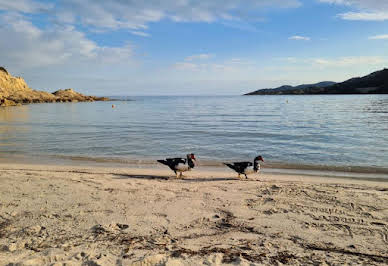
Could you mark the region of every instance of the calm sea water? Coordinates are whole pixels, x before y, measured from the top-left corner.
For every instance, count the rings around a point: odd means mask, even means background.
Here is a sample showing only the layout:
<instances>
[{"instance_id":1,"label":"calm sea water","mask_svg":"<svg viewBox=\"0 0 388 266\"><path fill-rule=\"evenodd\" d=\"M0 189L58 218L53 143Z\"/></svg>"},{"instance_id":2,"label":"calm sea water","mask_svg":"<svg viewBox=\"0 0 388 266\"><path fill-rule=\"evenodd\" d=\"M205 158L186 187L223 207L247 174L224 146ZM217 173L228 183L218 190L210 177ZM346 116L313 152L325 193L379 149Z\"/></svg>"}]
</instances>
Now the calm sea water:
<instances>
[{"instance_id":1,"label":"calm sea water","mask_svg":"<svg viewBox=\"0 0 388 266\"><path fill-rule=\"evenodd\" d=\"M80 103L35 104L18 107L0 108L0 157L18 155L38 157L43 156L53 156L86 160L100 158L111 160L151 160L168 156L180 156L193 151L201 161L245 160L261 154L266 161L302 165L356 166L388 168L388 95L356 95L338 96L272 96L188 97L131 97L132 101Z\"/></svg>"}]
</instances>

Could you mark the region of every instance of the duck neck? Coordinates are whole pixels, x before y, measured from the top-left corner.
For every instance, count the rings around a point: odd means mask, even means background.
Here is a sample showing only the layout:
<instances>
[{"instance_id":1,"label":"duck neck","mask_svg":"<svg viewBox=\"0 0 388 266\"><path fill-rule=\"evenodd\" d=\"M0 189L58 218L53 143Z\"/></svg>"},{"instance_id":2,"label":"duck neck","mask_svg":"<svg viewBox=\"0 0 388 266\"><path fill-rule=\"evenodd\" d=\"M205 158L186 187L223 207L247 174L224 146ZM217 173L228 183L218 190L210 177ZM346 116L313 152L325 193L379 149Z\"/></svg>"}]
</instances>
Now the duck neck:
<instances>
[{"instance_id":1,"label":"duck neck","mask_svg":"<svg viewBox=\"0 0 388 266\"><path fill-rule=\"evenodd\" d=\"M259 169L260 171L260 166L258 160L254 160L253 166L255 166L253 168L256 173Z\"/></svg>"},{"instance_id":2,"label":"duck neck","mask_svg":"<svg viewBox=\"0 0 388 266\"><path fill-rule=\"evenodd\" d=\"M188 164L189 168L194 168L195 165L192 159L190 158L188 158Z\"/></svg>"}]
</instances>

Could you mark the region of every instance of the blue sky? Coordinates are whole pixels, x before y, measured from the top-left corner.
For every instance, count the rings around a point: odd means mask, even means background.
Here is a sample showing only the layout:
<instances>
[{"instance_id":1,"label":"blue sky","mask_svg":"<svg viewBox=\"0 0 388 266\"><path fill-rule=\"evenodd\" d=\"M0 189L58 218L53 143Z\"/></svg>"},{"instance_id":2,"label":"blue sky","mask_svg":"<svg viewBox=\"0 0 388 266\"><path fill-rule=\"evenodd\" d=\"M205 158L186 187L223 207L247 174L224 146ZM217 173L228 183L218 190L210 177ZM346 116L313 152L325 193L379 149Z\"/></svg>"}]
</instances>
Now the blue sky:
<instances>
[{"instance_id":1,"label":"blue sky","mask_svg":"<svg viewBox=\"0 0 388 266\"><path fill-rule=\"evenodd\" d=\"M16 1L0 0L0 63L15 75L22 75L32 88L51 91L61 88L71 87L84 93L99 95L234 95L258 89L288 84L293 85L327 80L342 81L355 76L361 76L388 66L388 0L214 0L210 1L176 0L157 1L117 0L104 1L98 0L57 0L53 1L21 0Z\"/></svg>"}]
</instances>

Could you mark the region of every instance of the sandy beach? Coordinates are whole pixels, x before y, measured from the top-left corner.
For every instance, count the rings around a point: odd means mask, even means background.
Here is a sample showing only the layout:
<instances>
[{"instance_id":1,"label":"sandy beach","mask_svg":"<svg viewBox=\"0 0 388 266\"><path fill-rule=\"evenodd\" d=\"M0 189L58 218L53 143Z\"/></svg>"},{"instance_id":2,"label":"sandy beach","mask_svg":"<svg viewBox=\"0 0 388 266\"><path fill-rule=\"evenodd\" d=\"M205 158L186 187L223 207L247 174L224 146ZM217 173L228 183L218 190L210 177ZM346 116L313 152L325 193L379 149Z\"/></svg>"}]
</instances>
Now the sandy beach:
<instances>
[{"instance_id":1,"label":"sandy beach","mask_svg":"<svg viewBox=\"0 0 388 266\"><path fill-rule=\"evenodd\" d=\"M196 169L186 174L183 180L175 178L167 168L130 168L63 166L1 163L0 171L0 265L226 265L230 264L251 265L271 264L332 265L355 264L382 265L388 263L388 182L384 182L283 174L272 174L262 173L247 180L238 180L233 172L223 169Z\"/></svg>"}]
</instances>

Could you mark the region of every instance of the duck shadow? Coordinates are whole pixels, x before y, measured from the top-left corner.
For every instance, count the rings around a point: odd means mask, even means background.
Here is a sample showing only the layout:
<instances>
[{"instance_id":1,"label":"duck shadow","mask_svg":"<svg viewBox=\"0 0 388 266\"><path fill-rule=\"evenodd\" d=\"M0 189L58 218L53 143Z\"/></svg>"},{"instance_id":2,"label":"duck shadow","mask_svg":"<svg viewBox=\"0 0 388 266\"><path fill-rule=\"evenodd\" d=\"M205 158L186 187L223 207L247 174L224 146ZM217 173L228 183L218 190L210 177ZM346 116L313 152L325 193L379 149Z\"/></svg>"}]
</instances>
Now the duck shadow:
<instances>
[{"instance_id":1,"label":"duck shadow","mask_svg":"<svg viewBox=\"0 0 388 266\"><path fill-rule=\"evenodd\" d=\"M143 175L125 174L121 174L113 173L111 174L115 176L115 179L139 179L156 180L165 180L174 179L167 176L149 175Z\"/></svg>"},{"instance_id":2,"label":"duck shadow","mask_svg":"<svg viewBox=\"0 0 388 266\"><path fill-rule=\"evenodd\" d=\"M181 179L182 181L191 182L209 182L226 181L235 181L239 179L235 178L229 177L220 178L216 178L212 177L210 178L195 178Z\"/></svg>"},{"instance_id":3,"label":"duck shadow","mask_svg":"<svg viewBox=\"0 0 388 266\"><path fill-rule=\"evenodd\" d=\"M148 175L144 175L126 174L121 174L113 173L111 174L115 176L115 179L137 179L158 180L177 180L185 182L210 182L231 181L241 181L237 178L229 177L222 177L218 178L214 177L206 178L178 178L171 176ZM251 179L252 180L247 179L242 181L256 181Z\"/></svg>"}]
</instances>

